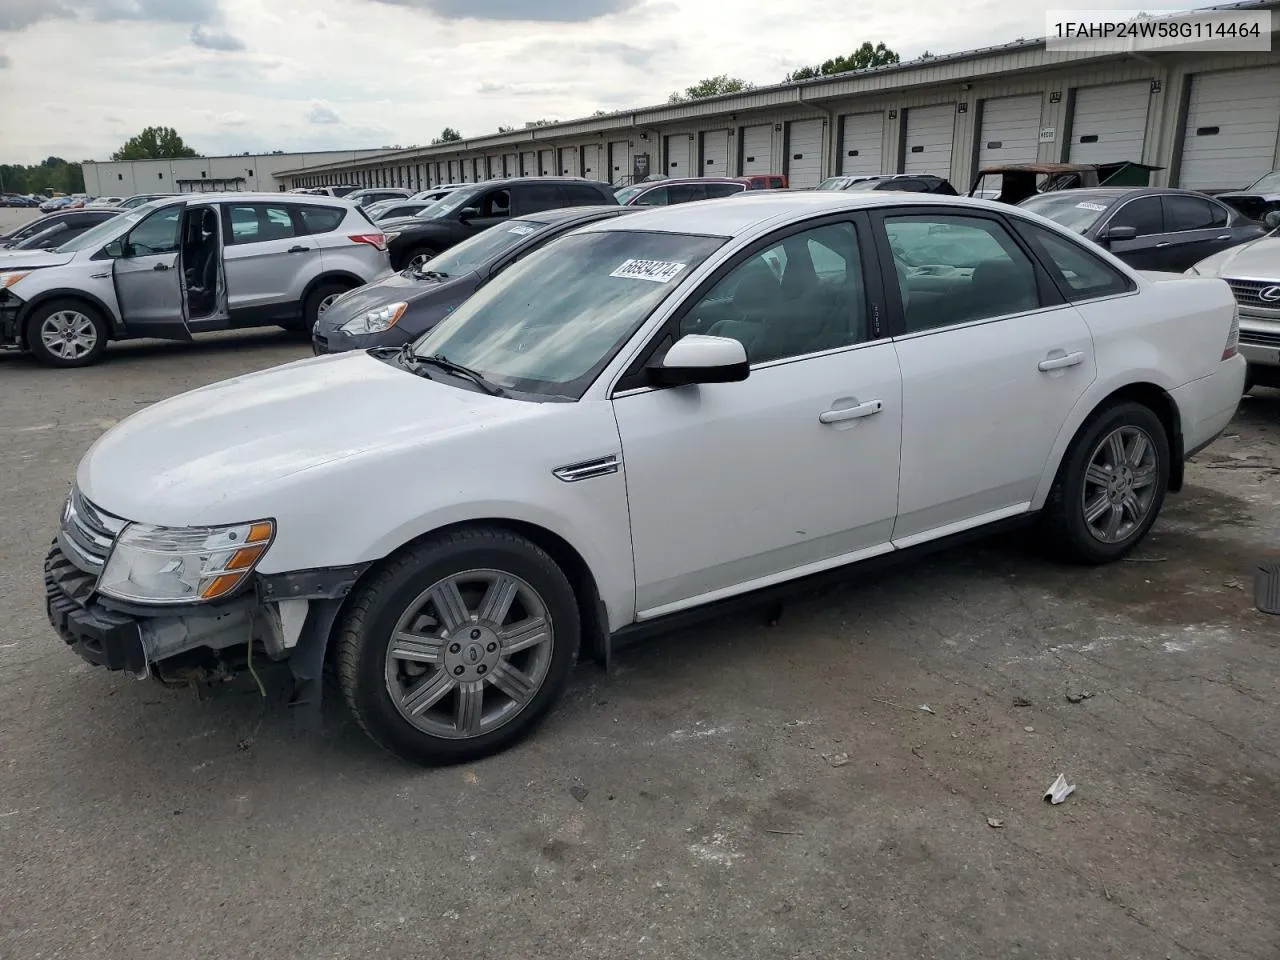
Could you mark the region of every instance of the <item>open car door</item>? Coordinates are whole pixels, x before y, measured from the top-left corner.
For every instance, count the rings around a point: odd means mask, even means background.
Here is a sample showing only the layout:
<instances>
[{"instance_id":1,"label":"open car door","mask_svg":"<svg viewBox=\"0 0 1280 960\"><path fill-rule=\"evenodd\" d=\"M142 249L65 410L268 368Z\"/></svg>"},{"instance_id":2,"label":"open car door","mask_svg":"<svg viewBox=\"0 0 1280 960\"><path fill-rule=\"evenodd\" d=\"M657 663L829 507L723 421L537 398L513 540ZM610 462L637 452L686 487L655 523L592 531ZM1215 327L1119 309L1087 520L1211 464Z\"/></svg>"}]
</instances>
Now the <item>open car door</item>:
<instances>
[{"instance_id":1,"label":"open car door","mask_svg":"<svg viewBox=\"0 0 1280 960\"><path fill-rule=\"evenodd\" d=\"M179 237L185 206L176 204L160 208L140 222L117 243L113 265L113 281L122 319L128 336L190 341L191 335L187 325L183 291Z\"/></svg>"}]
</instances>

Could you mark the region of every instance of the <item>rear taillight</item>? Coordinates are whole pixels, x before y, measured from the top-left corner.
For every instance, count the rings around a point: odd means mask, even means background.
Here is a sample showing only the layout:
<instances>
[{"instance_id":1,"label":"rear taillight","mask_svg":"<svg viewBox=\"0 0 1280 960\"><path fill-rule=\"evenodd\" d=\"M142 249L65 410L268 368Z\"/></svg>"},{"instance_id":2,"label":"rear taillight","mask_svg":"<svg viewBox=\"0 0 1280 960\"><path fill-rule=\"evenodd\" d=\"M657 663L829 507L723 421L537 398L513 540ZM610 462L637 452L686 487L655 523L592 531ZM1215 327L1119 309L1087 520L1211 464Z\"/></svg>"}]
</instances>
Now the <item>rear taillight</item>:
<instances>
[{"instance_id":1,"label":"rear taillight","mask_svg":"<svg viewBox=\"0 0 1280 960\"><path fill-rule=\"evenodd\" d=\"M368 244L383 252L387 251L386 236L382 233L369 233L363 234L349 235L349 240L357 243Z\"/></svg>"},{"instance_id":2,"label":"rear taillight","mask_svg":"<svg viewBox=\"0 0 1280 960\"><path fill-rule=\"evenodd\" d=\"M1238 348L1240 328L1239 314L1238 305L1233 310L1233 316L1228 335L1227 341L1220 359L1224 361L1233 357L1238 353Z\"/></svg>"}]
</instances>

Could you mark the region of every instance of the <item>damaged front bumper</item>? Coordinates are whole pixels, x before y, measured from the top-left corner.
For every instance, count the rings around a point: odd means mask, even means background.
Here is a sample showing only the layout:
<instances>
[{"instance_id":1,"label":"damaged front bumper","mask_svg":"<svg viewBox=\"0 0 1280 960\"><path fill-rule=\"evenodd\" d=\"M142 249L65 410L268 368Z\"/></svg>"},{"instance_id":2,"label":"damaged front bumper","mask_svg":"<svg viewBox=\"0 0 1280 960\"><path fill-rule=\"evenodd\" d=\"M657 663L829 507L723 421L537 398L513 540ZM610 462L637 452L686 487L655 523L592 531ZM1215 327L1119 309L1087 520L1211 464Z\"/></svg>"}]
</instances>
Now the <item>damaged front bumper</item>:
<instances>
[{"instance_id":1,"label":"damaged front bumper","mask_svg":"<svg viewBox=\"0 0 1280 960\"><path fill-rule=\"evenodd\" d=\"M152 675L167 683L211 682L231 677L258 655L272 662L288 662L295 672L295 700L299 688L319 680L325 647L339 607L365 566L258 577L252 589L222 603L181 608L147 607L119 603L96 593L97 576L74 565L56 540L45 559L44 570L47 615L54 628L75 653L91 664L143 678Z\"/></svg>"}]
</instances>

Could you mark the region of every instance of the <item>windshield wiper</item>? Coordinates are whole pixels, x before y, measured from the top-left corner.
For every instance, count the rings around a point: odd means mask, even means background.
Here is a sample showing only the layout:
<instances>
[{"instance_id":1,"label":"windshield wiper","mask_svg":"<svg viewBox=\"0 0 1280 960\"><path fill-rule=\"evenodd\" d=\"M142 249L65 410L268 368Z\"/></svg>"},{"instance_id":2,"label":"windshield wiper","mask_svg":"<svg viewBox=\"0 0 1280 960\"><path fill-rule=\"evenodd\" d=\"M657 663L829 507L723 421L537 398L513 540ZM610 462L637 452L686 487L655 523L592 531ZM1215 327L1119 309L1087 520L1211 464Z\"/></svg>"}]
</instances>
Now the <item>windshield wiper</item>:
<instances>
[{"instance_id":1,"label":"windshield wiper","mask_svg":"<svg viewBox=\"0 0 1280 960\"><path fill-rule=\"evenodd\" d=\"M487 379L480 373L468 367L453 362L441 354L437 354L425 357L417 356L413 358L419 363L434 365L450 373L469 379L491 396L506 396L506 391L500 386Z\"/></svg>"},{"instance_id":2,"label":"windshield wiper","mask_svg":"<svg viewBox=\"0 0 1280 960\"><path fill-rule=\"evenodd\" d=\"M423 278L435 281L442 281L449 278L449 274L445 272L430 270L425 270L419 269L414 271L414 277Z\"/></svg>"}]
</instances>

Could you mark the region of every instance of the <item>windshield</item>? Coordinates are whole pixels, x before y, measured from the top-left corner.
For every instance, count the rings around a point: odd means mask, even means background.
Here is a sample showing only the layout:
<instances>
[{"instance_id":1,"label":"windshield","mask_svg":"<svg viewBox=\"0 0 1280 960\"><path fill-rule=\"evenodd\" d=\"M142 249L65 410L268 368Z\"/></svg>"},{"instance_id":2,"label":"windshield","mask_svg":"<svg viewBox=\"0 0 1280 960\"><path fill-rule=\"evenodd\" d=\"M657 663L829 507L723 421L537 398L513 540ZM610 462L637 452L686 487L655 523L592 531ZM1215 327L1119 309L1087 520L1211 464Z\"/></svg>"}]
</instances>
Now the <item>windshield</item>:
<instances>
[{"instance_id":1,"label":"windshield","mask_svg":"<svg viewBox=\"0 0 1280 960\"><path fill-rule=\"evenodd\" d=\"M643 185L631 185L633 186L624 187L614 192L614 195L619 205L626 205L628 201L637 195L643 189Z\"/></svg>"},{"instance_id":2,"label":"windshield","mask_svg":"<svg viewBox=\"0 0 1280 960\"><path fill-rule=\"evenodd\" d=\"M876 189L881 183L885 182L884 179L877 178L875 179L870 179L854 182L843 188L852 191L868 191Z\"/></svg>"},{"instance_id":3,"label":"windshield","mask_svg":"<svg viewBox=\"0 0 1280 960\"><path fill-rule=\"evenodd\" d=\"M476 198L477 192L473 190L466 190L458 189L450 192L428 207L419 212L416 216L428 219L437 219L465 206Z\"/></svg>"},{"instance_id":4,"label":"windshield","mask_svg":"<svg viewBox=\"0 0 1280 960\"><path fill-rule=\"evenodd\" d=\"M54 252L63 253L76 252L105 244L121 236L136 224L158 208L150 204L145 204L122 213L99 224L56 248Z\"/></svg>"},{"instance_id":5,"label":"windshield","mask_svg":"<svg viewBox=\"0 0 1280 960\"><path fill-rule=\"evenodd\" d=\"M1086 232L1110 205L1110 198L1077 190L1046 193L1027 198L1018 205L1080 233Z\"/></svg>"},{"instance_id":6,"label":"windshield","mask_svg":"<svg viewBox=\"0 0 1280 960\"><path fill-rule=\"evenodd\" d=\"M522 392L577 398L654 309L690 273L724 242L723 238L666 233L608 231L569 235L542 248L498 275L416 343L413 352L420 357L443 355L453 362L473 368L500 385Z\"/></svg>"},{"instance_id":7,"label":"windshield","mask_svg":"<svg viewBox=\"0 0 1280 960\"><path fill-rule=\"evenodd\" d=\"M459 276L473 271L548 225L544 222L522 219L505 222L486 229L425 263L424 271L444 274L450 276Z\"/></svg>"},{"instance_id":8,"label":"windshield","mask_svg":"<svg viewBox=\"0 0 1280 960\"><path fill-rule=\"evenodd\" d=\"M848 186L851 182L850 178L842 176L828 178L820 183L817 188L819 190L840 190Z\"/></svg>"},{"instance_id":9,"label":"windshield","mask_svg":"<svg viewBox=\"0 0 1280 960\"><path fill-rule=\"evenodd\" d=\"M1280 192L1280 171L1272 171L1262 177L1247 188L1246 189L1264 192Z\"/></svg>"}]
</instances>

